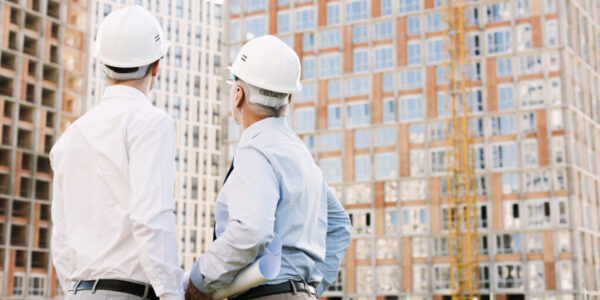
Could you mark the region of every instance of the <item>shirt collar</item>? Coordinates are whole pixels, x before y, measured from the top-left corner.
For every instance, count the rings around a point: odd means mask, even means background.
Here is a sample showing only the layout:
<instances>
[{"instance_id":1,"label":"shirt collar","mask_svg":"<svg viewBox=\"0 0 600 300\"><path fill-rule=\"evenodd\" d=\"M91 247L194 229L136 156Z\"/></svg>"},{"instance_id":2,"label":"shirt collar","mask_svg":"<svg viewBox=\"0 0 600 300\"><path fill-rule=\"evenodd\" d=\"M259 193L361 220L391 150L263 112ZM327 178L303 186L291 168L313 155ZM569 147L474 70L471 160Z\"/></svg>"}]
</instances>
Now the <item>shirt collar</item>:
<instances>
[{"instance_id":1,"label":"shirt collar","mask_svg":"<svg viewBox=\"0 0 600 300\"><path fill-rule=\"evenodd\" d=\"M244 130L242 134L238 145L242 146L249 142L252 139L260 134L270 128L282 128L287 126L286 119L285 117L269 117L271 118L266 118L254 123L245 130Z\"/></svg>"},{"instance_id":2,"label":"shirt collar","mask_svg":"<svg viewBox=\"0 0 600 300\"><path fill-rule=\"evenodd\" d=\"M122 97L129 98L135 100L139 100L144 101L149 103L149 99L139 90L135 88L124 85L112 85L106 87L102 96L102 101L112 98L124 98Z\"/></svg>"}]
</instances>

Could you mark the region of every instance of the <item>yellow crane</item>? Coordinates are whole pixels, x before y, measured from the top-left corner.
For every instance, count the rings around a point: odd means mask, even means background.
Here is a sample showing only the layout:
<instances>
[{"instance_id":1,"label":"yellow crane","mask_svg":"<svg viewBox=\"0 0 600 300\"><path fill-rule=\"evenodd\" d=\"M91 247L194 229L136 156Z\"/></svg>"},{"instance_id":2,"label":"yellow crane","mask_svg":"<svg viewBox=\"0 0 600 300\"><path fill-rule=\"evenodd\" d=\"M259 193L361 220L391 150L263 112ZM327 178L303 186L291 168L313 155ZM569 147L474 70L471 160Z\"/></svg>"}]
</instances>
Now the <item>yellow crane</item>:
<instances>
[{"instance_id":1,"label":"yellow crane","mask_svg":"<svg viewBox=\"0 0 600 300\"><path fill-rule=\"evenodd\" d=\"M468 0L443 0L445 20L447 24L444 63L446 108L450 115L447 120L446 132L447 146L446 156L447 174L446 181L448 200L448 241L450 261L449 275L452 300L473 299L479 299L479 268L478 264L479 242L477 231L478 225L476 198L476 185L474 169L473 148L472 116L471 67L469 48Z\"/></svg>"}]
</instances>

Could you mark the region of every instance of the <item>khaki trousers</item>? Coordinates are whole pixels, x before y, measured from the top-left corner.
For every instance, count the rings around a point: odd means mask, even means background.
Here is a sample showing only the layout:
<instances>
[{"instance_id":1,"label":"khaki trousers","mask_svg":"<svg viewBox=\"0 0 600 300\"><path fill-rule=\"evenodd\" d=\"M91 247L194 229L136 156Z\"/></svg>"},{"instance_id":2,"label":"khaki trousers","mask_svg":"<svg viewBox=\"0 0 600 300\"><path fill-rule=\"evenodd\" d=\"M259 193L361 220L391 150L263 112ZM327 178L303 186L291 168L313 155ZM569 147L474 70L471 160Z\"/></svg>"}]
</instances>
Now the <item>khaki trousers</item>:
<instances>
[{"instance_id":1,"label":"khaki trousers","mask_svg":"<svg viewBox=\"0 0 600 300\"><path fill-rule=\"evenodd\" d=\"M273 295L257 298L252 298L252 300L313 300L317 299L317 297L303 292L300 292L295 295L292 294L294 293L286 293Z\"/></svg>"}]
</instances>

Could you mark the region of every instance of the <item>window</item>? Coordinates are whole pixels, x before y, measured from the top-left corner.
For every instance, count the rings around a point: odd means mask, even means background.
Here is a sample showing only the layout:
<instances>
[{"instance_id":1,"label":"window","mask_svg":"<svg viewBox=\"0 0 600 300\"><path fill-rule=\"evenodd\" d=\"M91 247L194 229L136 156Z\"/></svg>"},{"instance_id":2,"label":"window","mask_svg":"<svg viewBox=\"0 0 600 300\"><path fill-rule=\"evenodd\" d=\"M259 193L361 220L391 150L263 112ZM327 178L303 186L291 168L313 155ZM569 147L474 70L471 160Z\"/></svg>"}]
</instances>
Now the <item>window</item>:
<instances>
[{"instance_id":1,"label":"window","mask_svg":"<svg viewBox=\"0 0 600 300\"><path fill-rule=\"evenodd\" d=\"M427 229L427 213L426 208L417 206L407 206L403 208L402 212L403 214L403 218L402 229L404 233L410 233L425 232Z\"/></svg>"},{"instance_id":2,"label":"window","mask_svg":"<svg viewBox=\"0 0 600 300\"><path fill-rule=\"evenodd\" d=\"M434 239L434 256L449 256L449 252L448 239L447 237L437 237L435 238Z\"/></svg>"},{"instance_id":3,"label":"window","mask_svg":"<svg viewBox=\"0 0 600 300\"><path fill-rule=\"evenodd\" d=\"M406 18L406 34L409 35L417 35L421 33L421 20L419 16L412 16Z\"/></svg>"},{"instance_id":4,"label":"window","mask_svg":"<svg viewBox=\"0 0 600 300\"><path fill-rule=\"evenodd\" d=\"M279 12L277 16L277 31L279 34L284 33L288 33L290 30L290 16L288 12Z\"/></svg>"},{"instance_id":5,"label":"window","mask_svg":"<svg viewBox=\"0 0 600 300\"><path fill-rule=\"evenodd\" d=\"M426 265L419 265L413 264L412 268L413 268L412 272L413 286L413 291L418 292L423 291L421 292L426 292L428 289L428 270Z\"/></svg>"},{"instance_id":6,"label":"window","mask_svg":"<svg viewBox=\"0 0 600 300\"><path fill-rule=\"evenodd\" d=\"M240 23L239 21L234 21L230 22L230 37L229 37L231 42L236 42L240 41L241 38ZM198 30L197 31L197 35L196 44L199 45L200 41L200 37L199 33L202 31Z\"/></svg>"},{"instance_id":7,"label":"window","mask_svg":"<svg viewBox=\"0 0 600 300\"><path fill-rule=\"evenodd\" d=\"M24 294L24 275L16 275L15 273L13 281L13 295L16 296L23 296Z\"/></svg>"},{"instance_id":8,"label":"window","mask_svg":"<svg viewBox=\"0 0 600 300\"><path fill-rule=\"evenodd\" d=\"M520 56L520 64L521 70L520 70L522 75L533 74L542 72L542 55L540 54L534 54L530 55Z\"/></svg>"},{"instance_id":9,"label":"window","mask_svg":"<svg viewBox=\"0 0 600 300\"><path fill-rule=\"evenodd\" d=\"M356 78L351 78L347 80L346 81L346 96L349 97L361 95L368 95L370 92L369 77L354 77Z\"/></svg>"},{"instance_id":10,"label":"window","mask_svg":"<svg viewBox=\"0 0 600 300\"><path fill-rule=\"evenodd\" d=\"M502 116L492 117L491 120L491 125L492 135L508 135L516 133L515 120L515 115L500 115Z\"/></svg>"},{"instance_id":11,"label":"window","mask_svg":"<svg viewBox=\"0 0 600 300\"><path fill-rule=\"evenodd\" d=\"M304 143L311 153L315 153L316 150L315 145L315 137L313 136L304 135L303 140ZM229 160L233 159L233 157L232 155L229 159ZM232 152L230 148L230 153L234 152L233 151Z\"/></svg>"},{"instance_id":12,"label":"window","mask_svg":"<svg viewBox=\"0 0 600 300\"><path fill-rule=\"evenodd\" d=\"M375 130L375 147L380 147L391 146L396 144L396 136L397 136L395 127L387 127L383 128L379 128Z\"/></svg>"},{"instance_id":13,"label":"window","mask_svg":"<svg viewBox=\"0 0 600 300\"><path fill-rule=\"evenodd\" d=\"M411 238L411 246L412 250L411 253L413 258L423 257L427 257L427 248L428 250L427 243L427 237L418 237L416 236Z\"/></svg>"},{"instance_id":14,"label":"window","mask_svg":"<svg viewBox=\"0 0 600 300\"><path fill-rule=\"evenodd\" d=\"M354 179L358 181L359 180L366 180L370 179L371 175L371 165L370 156L368 155L357 155L354 160L355 166L355 174Z\"/></svg>"},{"instance_id":15,"label":"window","mask_svg":"<svg viewBox=\"0 0 600 300\"><path fill-rule=\"evenodd\" d=\"M410 125L409 126L409 142L412 144L416 144L423 143L425 139L425 126L422 124L412 124Z\"/></svg>"},{"instance_id":16,"label":"window","mask_svg":"<svg viewBox=\"0 0 600 300\"><path fill-rule=\"evenodd\" d=\"M383 104L383 122L386 123L392 123L396 121L396 106L395 108L396 103L394 99L384 99Z\"/></svg>"},{"instance_id":17,"label":"window","mask_svg":"<svg viewBox=\"0 0 600 300\"><path fill-rule=\"evenodd\" d=\"M354 26L353 29L353 43L355 44L364 43L368 42L368 29L367 25L361 25L359 26Z\"/></svg>"},{"instance_id":18,"label":"window","mask_svg":"<svg viewBox=\"0 0 600 300\"><path fill-rule=\"evenodd\" d=\"M304 80L309 79L314 79L315 77L315 61L314 57L304 57L302 60L302 77Z\"/></svg>"},{"instance_id":19,"label":"window","mask_svg":"<svg viewBox=\"0 0 600 300\"><path fill-rule=\"evenodd\" d=\"M249 13L250 12L258 11L266 9L265 8L265 0L246 0L245 3L245 12Z\"/></svg>"},{"instance_id":20,"label":"window","mask_svg":"<svg viewBox=\"0 0 600 300\"><path fill-rule=\"evenodd\" d=\"M430 133L429 140L433 142L434 141L441 141L446 139L446 122L436 122L434 123L430 123Z\"/></svg>"},{"instance_id":21,"label":"window","mask_svg":"<svg viewBox=\"0 0 600 300\"><path fill-rule=\"evenodd\" d=\"M339 133L328 133L330 134L325 134L321 135L320 142L321 149L319 149L323 152L339 151L341 150L342 140L342 135Z\"/></svg>"},{"instance_id":22,"label":"window","mask_svg":"<svg viewBox=\"0 0 600 300\"><path fill-rule=\"evenodd\" d=\"M502 111L503 110L510 110L515 108L515 105L513 93L513 87L510 85L501 85L499 86L498 87L498 109Z\"/></svg>"},{"instance_id":23,"label":"window","mask_svg":"<svg viewBox=\"0 0 600 300\"><path fill-rule=\"evenodd\" d=\"M530 16L530 7L529 0L517 0L516 5L517 14L517 18L524 18Z\"/></svg>"},{"instance_id":24,"label":"window","mask_svg":"<svg viewBox=\"0 0 600 300\"><path fill-rule=\"evenodd\" d=\"M338 3L328 3L327 6L327 26L339 24L340 22L340 7Z\"/></svg>"},{"instance_id":25,"label":"window","mask_svg":"<svg viewBox=\"0 0 600 300\"><path fill-rule=\"evenodd\" d=\"M382 88L383 92L392 92L394 89L394 77L393 73L384 73L382 77Z\"/></svg>"},{"instance_id":26,"label":"window","mask_svg":"<svg viewBox=\"0 0 600 300\"><path fill-rule=\"evenodd\" d=\"M504 2L500 2L502 3L498 3L491 5L486 6L487 22L490 23L499 22L504 21L509 19L511 15L509 4L510 3Z\"/></svg>"},{"instance_id":27,"label":"window","mask_svg":"<svg viewBox=\"0 0 600 300\"><path fill-rule=\"evenodd\" d=\"M528 201L527 207L528 211L528 226L533 227L545 227L551 225L551 218L550 201Z\"/></svg>"},{"instance_id":28,"label":"window","mask_svg":"<svg viewBox=\"0 0 600 300\"><path fill-rule=\"evenodd\" d=\"M329 105L327 109L327 124L329 129L332 129L341 128L341 109L339 105Z\"/></svg>"},{"instance_id":29,"label":"window","mask_svg":"<svg viewBox=\"0 0 600 300\"><path fill-rule=\"evenodd\" d=\"M44 277L34 276L30 276L29 281L29 296L41 297L45 296L45 279Z\"/></svg>"},{"instance_id":30,"label":"window","mask_svg":"<svg viewBox=\"0 0 600 300\"><path fill-rule=\"evenodd\" d=\"M487 33L488 54L506 53L510 51L510 30L506 29L506 30L495 31Z\"/></svg>"},{"instance_id":31,"label":"window","mask_svg":"<svg viewBox=\"0 0 600 300\"><path fill-rule=\"evenodd\" d=\"M418 65L422 63L421 48L421 42L419 41L412 41L407 43L407 64L410 65Z\"/></svg>"},{"instance_id":32,"label":"window","mask_svg":"<svg viewBox=\"0 0 600 300\"><path fill-rule=\"evenodd\" d=\"M400 78L400 87L398 87L402 90L405 90L421 88L422 86L422 74L420 69L416 69L418 70L410 70L402 72L401 71Z\"/></svg>"},{"instance_id":33,"label":"window","mask_svg":"<svg viewBox=\"0 0 600 300\"><path fill-rule=\"evenodd\" d=\"M431 171L432 173L436 173L445 172L447 169L446 156L446 150L442 149L443 150L431 150Z\"/></svg>"},{"instance_id":34,"label":"window","mask_svg":"<svg viewBox=\"0 0 600 300\"><path fill-rule=\"evenodd\" d=\"M376 23L374 26L375 31L374 36L374 40L382 40L391 39L393 36L392 22L390 21L386 21L388 22L384 22Z\"/></svg>"},{"instance_id":35,"label":"window","mask_svg":"<svg viewBox=\"0 0 600 300\"><path fill-rule=\"evenodd\" d=\"M545 39L547 47L554 47L558 46L559 41L558 40L558 25L557 20L547 20L545 24Z\"/></svg>"},{"instance_id":36,"label":"window","mask_svg":"<svg viewBox=\"0 0 600 300\"><path fill-rule=\"evenodd\" d=\"M519 289L523 287L522 273L522 269L520 264L505 263L501 263L496 266L497 270L497 289Z\"/></svg>"},{"instance_id":37,"label":"window","mask_svg":"<svg viewBox=\"0 0 600 300\"><path fill-rule=\"evenodd\" d=\"M397 176L397 159L395 153L381 153L375 155L376 173L376 179L393 178Z\"/></svg>"},{"instance_id":38,"label":"window","mask_svg":"<svg viewBox=\"0 0 600 300\"><path fill-rule=\"evenodd\" d=\"M290 0L277 0L277 6L280 7L289 6L290 4Z\"/></svg>"},{"instance_id":39,"label":"window","mask_svg":"<svg viewBox=\"0 0 600 300\"><path fill-rule=\"evenodd\" d=\"M519 228L521 223L520 220L520 211L518 203L510 201L504 201L503 204L504 226L506 229L510 229Z\"/></svg>"},{"instance_id":40,"label":"window","mask_svg":"<svg viewBox=\"0 0 600 300\"><path fill-rule=\"evenodd\" d=\"M544 266L544 262L540 261L530 261L528 263L529 287L530 290L536 290L541 291L545 289L545 281Z\"/></svg>"},{"instance_id":41,"label":"window","mask_svg":"<svg viewBox=\"0 0 600 300\"><path fill-rule=\"evenodd\" d=\"M350 212L349 215L352 227L352 235L368 234L372 233L371 218L371 213L367 212Z\"/></svg>"},{"instance_id":42,"label":"window","mask_svg":"<svg viewBox=\"0 0 600 300\"><path fill-rule=\"evenodd\" d=\"M240 0L231 0L230 5L230 13L231 15L235 15L239 14L241 10L240 9ZM135 5L139 5L141 4L137 4ZM139 2L141 2L140 0Z\"/></svg>"},{"instance_id":43,"label":"window","mask_svg":"<svg viewBox=\"0 0 600 300\"><path fill-rule=\"evenodd\" d=\"M374 68L375 70L379 70L393 67L393 47L389 46L387 47L376 48L374 51L375 57Z\"/></svg>"},{"instance_id":44,"label":"window","mask_svg":"<svg viewBox=\"0 0 600 300\"><path fill-rule=\"evenodd\" d=\"M370 110L369 103L356 103L352 104L347 104L347 127L354 127L359 126L366 125L370 124Z\"/></svg>"},{"instance_id":45,"label":"window","mask_svg":"<svg viewBox=\"0 0 600 300\"><path fill-rule=\"evenodd\" d=\"M473 149L474 161L475 169L478 170L484 170L485 168L485 149L484 147L479 145L475 145Z\"/></svg>"},{"instance_id":46,"label":"window","mask_svg":"<svg viewBox=\"0 0 600 300\"><path fill-rule=\"evenodd\" d=\"M266 30L265 17L253 17L255 18L250 18L246 19L246 39L249 40L266 34Z\"/></svg>"},{"instance_id":47,"label":"window","mask_svg":"<svg viewBox=\"0 0 600 300\"><path fill-rule=\"evenodd\" d=\"M376 259L392 259L397 257L398 245L398 238L379 238L376 242L376 253L377 251ZM394 220L394 226L398 226L396 220ZM396 213L394 210L394 218L397 218ZM386 212L386 218L388 215ZM386 219L386 224L388 223Z\"/></svg>"},{"instance_id":48,"label":"window","mask_svg":"<svg viewBox=\"0 0 600 300\"><path fill-rule=\"evenodd\" d=\"M442 39L433 39L435 40L430 40L427 42L428 46L428 62L430 63L434 63L441 62L443 59L444 48Z\"/></svg>"},{"instance_id":49,"label":"window","mask_svg":"<svg viewBox=\"0 0 600 300\"><path fill-rule=\"evenodd\" d=\"M337 30L332 30L324 31L320 33L320 48L323 49L338 47L341 45L341 37L340 30L335 29Z\"/></svg>"},{"instance_id":50,"label":"window","mask_svg":"<svg viewBox=\"0 0 600 300\"><path fill-rule=\"evenodd\" d=\"M406 122L409 121L422 120L424 117L424 108L422 98L422 96L418 95L412 96L405 96L400 99L400 121Z\"/></svg>"},{"instance_id":51,"label":"window","mask_svg":"<svg viewBox=\"0 0 600 300\"><path fill-rule=\"evenodd\" d=\"M572 290L574 285L573 278L572 262L570 261L559 261L557 264L557 272L559 276L559 285L562 290Z\"/></svg>"},{"instance_id":52,"label":"window","mask_svg":"<svg viewBox=\"0 0 600 300\"><path fill-rule=\"evenodd\" d=\"M436 290L446 290L450 289L450 267L448 266L434 266L433 269L433 289Z\"/></svg>"},{"instance_id":53,"label":"window","mask_svg":"<svg viewBox=\"0 0 600 300\"><path fill-rule=\"evenodd\" d=\"M321 159L319 164L321 169L323 173L323 177L326 182L340 182L342 178L342 167L340 158L328 158L326 159Z\"/></svg>"},{"instance_id":54,"label":"window","mask_svg":"<svg viewBox=\"0 0 600 300\"><path fill-rule=\"evenodd\" d=\"M519 90L519 96L521 103L521 107L528 107L540 105L544 105L544 84L542 80L535 80L531 81L525 81L520 83Z\"/></svg>"},{"instance_id":55,"label":"window","mask_svg":"<svg viewBox=\"0 0 600 300\"><path fill-rule=\"evenodd\" d=\"M297 31L301 31L311 29L313 29L315 25L314 10L315 9L309 8L307 9L297 10L296 13L296 29Z\"/></svg>"},{"instance_id":56,"label":"window","mask_svg":"<svg viewBox=\"0 0 600 300\"><path fill-rule=\"evenodd\" d=\"M370 130L366 129L362 130L356 130L354 134L354 148L357 149L366 149L370 147Z\"/></svg>"},{"instance_id":57,"label":"window","mask_svg":"<svg viewBox=\"0 0 600 300\"><path fill-rule=\"evenodd\" d=\"M536 192L544 192L549 191L549 175L547 171L533 171L524 173L524 177L525 185L524 183L525 192L529 193Z\"/></svg>"},{"instance_id":58,"label":"window","mask_svg":"<svg viewBox=\"0 0 600 300\"><path fill-rule=\"evenodd\" d=\"M300 109L295 109L295 128L296 132L301 133L306 132L310 132L315 130L315 113L314 108L304 108Z\"/></svg>"},{"instance_id":59,"label":"window","mask_svg":"<svg viewBox=\"0 0 600 300\"><path fill-rule=\"evenodd\" d=\"M327 84L327 98L330 99L336 99L341 97L341 92L340 81L336 81L328 81Z\"/></svg>"},{"instance_id":60,"label":"window","mask_svg":"<svg viewBox=\"0 0 600 300\"><path fill-rule=\"evenodd\" d=\"M316 98L316 84L312 83L314 84L305 84L302 88L300 92L296 94L296 98L294 99L295 103L301 103L314 102Z\"/></svg>"},{"instance_id":61,"label":"window","mask_svg":"<svg viewBox=\"0 0 600 300\"><path fill-rule=\"evenodd\" d=\"M399 266L376 266L377 276L377 293L396 293L400 291L399 270Z\"/></svg>"},{"instance_id":62,"label":"window","mask_svg":"<svg viewBox=\"0 0 600 300\"><path fill-rule=\"evenodd\" d=\"M421 10L421 1L423 0L399 0L399 12L402 14L411 12L415 12Z\"/></svg>"},{"instance_id":63,"label":"window","mask_svg":"<svg viewBox=\"0 0 600 300\"><path fill-rule=\"evenodd\" d=\"M496 244L497 254L513 254L521 252L521 241L520 234L516 233L517 234L502 234L497 236L496 239L497 243Z\"/></svg>"},{"instance_id":64,"label":"window","mask_svg":"<svg viewBox=\"0 0 600 300\"><path fill-rule=\"evenodd\" d=\"M497 77L501 78L508 77L512 76L512 71L511 58L498 58L497 61Z\"/></svg>"},{"instance_id":65,"label":"window","mask_svg":"<svg viewBox=\"0 0 600 300\"><path fill-rule=\"evenodd\" d=\"M427 16L428 24L427 32L434 32L441 31L443 28L443 21L442 14L440 13L435 13Z\"/></svg>"},{"instance_id":66,"label":"window","mask_svg":"<svg viewBox=\"0 0 600 300\"><path fill-rule=\"evenodd\" d=\"M424 176L425 174L426 158L426 151L424 150L410 150L409 161L410 159L410 168L409 168L411 177L412 176Z\"/></svg>"},{"instance_id":67,"label":"window","mask_svg":"<svg viewBox=\"0 0 600 300\"><path fill-rule=\"evenodd\" d=\"M324 78L341 75L341 55L336 53L334 54L328 54L320 56L320 77Z\"/></svg>"},{"instance_id":68,"label":"window","mask_svg":"<svg viewBox=\"0 0 600 300\"><path fill-rule=\"evenodd\" d=\"M536 132L537 128L536 127L536 116L535 112L530 112L522 115L521 130L522 132L527 133Z\"/></svg>"},{"instance_id":69,"label":"window","mask_svg":"<svg viewBox=\"0 0 600 300\"><path fill-rule=\"evenodd\" d=\"M381 16L387 16L392 14L393 13L392 6L392 0L380 0L381 2Z\"/></svg>"},{"instance_id":70,"label":"window","mask_svg":"<svg viewBox=\"0 0 600 300\"><path fill-rule=\"evenodd\" d=\"M530 140L526 140L522 141L522 151L523 167L526 168L537 167L538 165L538 146L537 139L528 139Z\"/></svg>"},{"instance_id":71,"label":"window","mask_svg":"<svg viewBox=\"0 0 600 300\"><path fill-rule=\"evenodd\" d=\"M543 247L543 236L541 232L531 232L527 234L527 253L542 253Z\"/></svg>"},{"instance_id":72,"label":"window","mask_svg":"<svg viewBox=\"0 0 600 300\"><path fill-rule=\"evenodd\" d=\"M351 22L361 20L368 18L368 13L369 11L367 5L367 1L365 0L351 0L346 3L346 20L347 22Z\"/></svg>"},{"instance_id":73,"label":"window","mask_svg":"<svg viewBox=\"0 0 600 300\"><path fill-rule=\"evenodd\" d=\"M565 200L559 200L558 203L558 210L559 218L558 216L559 224L562 225L568 225L568 224L567 204Z\"/></svg>"},{"instance_id":74,"label":"window","mask_svg":"<svg viewBox=\"0 0 600 300\"><path fill-rule=\"evenodd\" d=\"M426 198L426 180L405 180L400 183L400 200L402 201L417 200L421 200Z\"/></svg>"},{"instance_id":75,"label":"window","mask_svg":"<svg viewBox=\"0 0 600 300\"><path fill-rule=\"evenodd\" d=\"M470 47L470 52L472 56L477 56L481 55L481 45L480 38L479 34L471 34L469 35Z\"/></svg>"},{"instance_id":76,"label":"window","mask_svg":"<svg viewBox=\"0 0 600 300\"><path fill-rule=\"evenodd\" d=\"M556 0L545 0L545 11L547 14L554 13L556 12L557 6Z\"/></svg>"},{"instance_id":77,"label":"window","mask_svg":"<svg viewBox=\"0 0 600 300\"><path fill-rule=\"evenodd\" d=\"M368 50L364 50L360 49L362 50L354 50L353 59L353 64L354 72L363 72L368 71L369 65L368 54Z\"/></svg>"},{"instance_id":78,"label":"window","mask_svg":"<svg viewBox=\"0 0 600 300\"><path fill-rule=\"evenodd\" d=\"M532 31L531 26L532 25L528 24L517 25L517 51L524 51L532 48Z\"/></svg>"},{"instance_id":79,"label":"window","mask_svg":"<svg viewBox=\"0 0 600 300\"><path fill-rule=\"evenodd\" d=\"M497 144L492 146L493 167L494 169L509 168L516 168L518 159L517 152L517 147L515 143L509 144Z\"/></svg>"}]
</instances>

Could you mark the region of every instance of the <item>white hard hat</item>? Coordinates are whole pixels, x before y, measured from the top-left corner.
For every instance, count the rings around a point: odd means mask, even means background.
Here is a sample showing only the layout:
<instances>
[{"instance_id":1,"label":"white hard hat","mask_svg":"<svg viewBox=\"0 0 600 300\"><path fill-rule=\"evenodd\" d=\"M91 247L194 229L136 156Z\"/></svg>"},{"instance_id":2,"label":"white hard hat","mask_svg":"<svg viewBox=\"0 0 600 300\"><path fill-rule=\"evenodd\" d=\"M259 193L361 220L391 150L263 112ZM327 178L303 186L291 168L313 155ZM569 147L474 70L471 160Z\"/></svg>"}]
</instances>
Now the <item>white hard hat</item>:
<instances>
[{"instance_id":1,"label":"white hard hat","mask_svg":"<svg viewBox=\"0 0 600 300\"><path fill-rule=\"evenodd\" d=\"M270 35L265 35L249 41L241 47L231 67L228 68L232 74L247 83L261 89L278 93L288 94L300 91L302 86L300 82L300 61L295 51L277 37Z\"/></svg>"},{"instance_id":2,"label":"white hard hat","mask_svg":"<svg viewBox=\"0 0 600 300\"><path fill-rule=\"evenodd\" d=\"M94 57L104 65L121 68L129 68L146 66L156 61L162 57L167 53L169 46L169 42L165 40L161 26L153 15L145 9L140 6L135 5L117 10L107 16L100 24L92 51Z\"/></svg>"}]
</instances>

